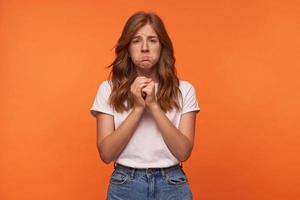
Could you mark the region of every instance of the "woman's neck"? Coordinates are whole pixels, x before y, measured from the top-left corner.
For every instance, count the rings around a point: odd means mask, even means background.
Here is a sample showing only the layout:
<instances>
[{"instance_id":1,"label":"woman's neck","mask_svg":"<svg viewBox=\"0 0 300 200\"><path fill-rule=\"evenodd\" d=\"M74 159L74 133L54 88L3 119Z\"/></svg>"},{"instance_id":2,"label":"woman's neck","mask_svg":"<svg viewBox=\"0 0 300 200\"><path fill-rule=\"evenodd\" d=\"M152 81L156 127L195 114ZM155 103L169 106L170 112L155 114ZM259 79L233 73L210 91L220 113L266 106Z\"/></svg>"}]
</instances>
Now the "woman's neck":
<instances>
[{"instance_id":1,"label":"woman's neck","mask_svg":"<svg viewBox=\"0 0 300 200\"><path fill-rule=\"evenodd\" d=\"M137 70L138 77L139 76L144 76L148 78L151 78L156 84L158 81L157 74L155 70Z\"/></svg>"}]
</instances>

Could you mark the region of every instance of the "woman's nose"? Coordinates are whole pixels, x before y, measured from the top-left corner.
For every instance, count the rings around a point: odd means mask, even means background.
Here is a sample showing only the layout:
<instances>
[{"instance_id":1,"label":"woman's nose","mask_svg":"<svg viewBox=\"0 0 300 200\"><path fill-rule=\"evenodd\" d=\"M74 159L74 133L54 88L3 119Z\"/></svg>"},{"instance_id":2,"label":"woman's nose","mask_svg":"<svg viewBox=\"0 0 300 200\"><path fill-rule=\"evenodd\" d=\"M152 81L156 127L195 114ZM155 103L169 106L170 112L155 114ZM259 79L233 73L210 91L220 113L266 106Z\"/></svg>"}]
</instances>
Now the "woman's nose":
<instances>
[{"instance_id":1,"label":"woman's nose","mask_svg":"<svg viewBox=\"0 0 300 200\"><path fill-rule=\"evenodd\" d=\"M141 47L141 51L149 51L148 43L147 42L143 42Z\"/></svg>"}]
</instances>

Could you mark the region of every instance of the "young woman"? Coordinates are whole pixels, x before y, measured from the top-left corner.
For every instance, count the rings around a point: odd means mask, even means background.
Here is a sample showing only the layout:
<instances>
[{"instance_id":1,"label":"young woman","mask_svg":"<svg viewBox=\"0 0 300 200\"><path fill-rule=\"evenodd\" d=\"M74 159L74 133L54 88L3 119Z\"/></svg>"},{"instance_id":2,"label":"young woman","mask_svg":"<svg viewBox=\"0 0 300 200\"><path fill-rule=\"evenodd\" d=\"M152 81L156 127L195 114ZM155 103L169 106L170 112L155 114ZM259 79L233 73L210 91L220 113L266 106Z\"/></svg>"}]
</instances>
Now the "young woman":
<instances>
[{"instance_id":1,"label":"young woman","mask_svg":"<svg viewBox=\"0 0 300 200\"><path fill-rule=\"evenodd\" d=\"M191 200L192 196L188 180L181 163L189 158L193 148L195 127L196 113L200 110L197 101L194 86L187 81L179 80L176 74L175 63L172 43L168 35L161 18L154 13L138 12L132 15L126 23L122 33L115 48L116 57L111 66L111 78L102 82L99 87L93 104L90 110L97 120L97 146L101 159L106 163L114 162L114 170L110 179L107 195L107 200Z\"/></svg>"}]
</instances>

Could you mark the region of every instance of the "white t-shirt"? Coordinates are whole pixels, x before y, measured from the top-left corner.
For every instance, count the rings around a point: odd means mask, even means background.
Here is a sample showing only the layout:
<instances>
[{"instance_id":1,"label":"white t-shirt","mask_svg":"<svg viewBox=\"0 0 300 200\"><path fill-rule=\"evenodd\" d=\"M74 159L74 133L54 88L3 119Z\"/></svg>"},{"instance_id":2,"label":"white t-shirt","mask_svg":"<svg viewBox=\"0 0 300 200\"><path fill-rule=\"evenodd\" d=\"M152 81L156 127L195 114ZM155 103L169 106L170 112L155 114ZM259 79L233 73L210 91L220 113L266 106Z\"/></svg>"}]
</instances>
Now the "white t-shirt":
<instances>
[{"instance_id":1,"label":"white t-shirt","mask_svg":"<svg viewBox=\"0 0 300 200\"><path fill-rule=\"evenodd\" d=\"M117 159L116 162L123 165L136 168L154 168L167 167L180 163L173 155L168 148L163 139L160 131L149 111L145 110L135 131L130 140ZM111 81L105 80L99 86L96 97L92 106L90 109L91 113L95 116L96 112L101 112L114 116L115 129L117 129L126 118L132 109L119 113L114 110L108 103L109 97L111 93L112 84ZM175 109L166 113L166 117L172 122L178 129L181 115L185 113L194 111L198 112L200 109L198 105L194 88L192 84L187 81L181 80L179 87L181 91L183 99L182 103L179 101L183 111L179 112ZM156 92L159 84L155 84Z\"/></svg>"}]
</instances>

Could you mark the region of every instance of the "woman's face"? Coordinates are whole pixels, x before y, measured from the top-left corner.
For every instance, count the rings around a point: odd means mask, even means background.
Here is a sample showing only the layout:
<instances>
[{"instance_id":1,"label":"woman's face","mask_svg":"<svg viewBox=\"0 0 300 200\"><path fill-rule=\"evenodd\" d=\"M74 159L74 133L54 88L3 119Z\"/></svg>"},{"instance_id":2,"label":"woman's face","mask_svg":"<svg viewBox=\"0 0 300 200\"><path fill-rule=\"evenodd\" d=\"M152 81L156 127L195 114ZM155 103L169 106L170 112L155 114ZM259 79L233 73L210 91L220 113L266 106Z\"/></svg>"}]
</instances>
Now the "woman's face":
<instances>
[{"instance_id":1,"label":"woman's face","mask_svg":"<svg viewBox=\"0 0 300 200\"><path fill-rule=\"evenodd\" d=\"M141 70L145 70L150 69L157 63L160 57L161 45L157 35L150 24L146 24L137 31L130 43L129 47L129 51L132 62Z\"/></svg>"}]
</instances>

